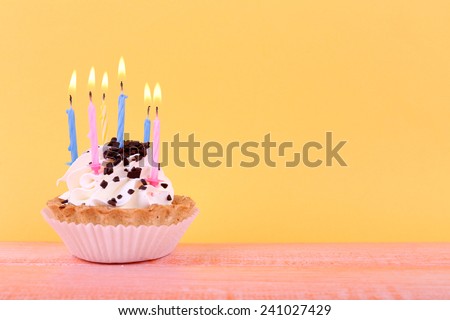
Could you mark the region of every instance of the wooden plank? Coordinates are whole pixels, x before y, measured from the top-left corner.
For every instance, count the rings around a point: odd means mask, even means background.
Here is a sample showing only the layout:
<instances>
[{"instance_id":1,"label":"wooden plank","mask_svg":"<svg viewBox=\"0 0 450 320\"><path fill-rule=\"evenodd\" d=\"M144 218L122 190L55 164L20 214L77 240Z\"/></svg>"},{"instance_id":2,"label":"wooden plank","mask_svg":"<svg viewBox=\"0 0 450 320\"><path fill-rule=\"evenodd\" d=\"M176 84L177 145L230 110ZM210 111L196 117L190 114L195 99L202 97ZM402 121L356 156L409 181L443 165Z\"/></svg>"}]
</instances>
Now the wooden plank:
<instances>
[{"instance_id":1,"label":"wooden plank","mask_svg":"<svg viewBox=\"0 0 450 320\"><path fill-rule=\"evenodd\" d=\"M122 265L103 265L86 262L71 256L61 243L0 243L0 299L7 299L450 299L450 243L420 244L191 244L179 245L174 253L164 258L146 262Z\"/></svg>"}]
</instances>

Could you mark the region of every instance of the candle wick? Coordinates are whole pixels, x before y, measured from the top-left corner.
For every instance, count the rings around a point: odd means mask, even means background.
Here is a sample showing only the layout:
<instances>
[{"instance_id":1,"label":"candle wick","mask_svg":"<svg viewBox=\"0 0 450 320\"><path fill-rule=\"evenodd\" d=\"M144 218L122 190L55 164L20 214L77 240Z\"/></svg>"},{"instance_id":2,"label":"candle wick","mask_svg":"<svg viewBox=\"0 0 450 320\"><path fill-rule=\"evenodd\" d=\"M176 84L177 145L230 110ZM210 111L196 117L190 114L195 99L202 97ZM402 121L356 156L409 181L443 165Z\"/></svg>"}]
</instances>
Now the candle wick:
<instances>
[{"instance_id":1,"label":"candle wick","mask_svg":"<svg viewBox=\"0 0 450 320\"><path fill-rule=\"evenodd\" d=\"M149 118L149 115L151 106L148 106L147 113L147 118Z\"/></svg>"},{"instance_id":2,"label":"candle wick","mask_svg":"<svg viewBox=\"0 0 450 320\"><path fill-rule=\"evenodd\" d=\"M158 106L156 106L156 117L158 117Z\"/></svg>"},{"instance_id":3,"label":"candle wick","mask_svg":"<svg viewBox=\"0 0 450 320\"><path fill-rule=\"evenodd\" d=\"M72 95L69 95L70 106L72 109Z\"/></svg>"},{"instance_id":4,"label":"candle wick","mask_svg":"<svg viewBox=\"0 0 450 320\"><path fill-rule=\"evenodd\" d=\"M120 83L121 91L123 91L123 82L121 81Z\"/></svg>"},{"instance_id":5,"label":"candle wick","mask_svg":"<svg viewBox=\"0 0 450 320\"><path fill-rule=\"evenodd\" d=\"M92 101L92 93L93 92L89 91L89 96L91 103Z\"/></svg>"},{"instance_id":6,"label":"candle wick","mask_svg":"<svg viewBox=\"0 0 450 320\"><path fill-rule=\"evenodd\" d=\"M102 97L104 101L106 97L106 94L104 92Z\"/></svg>"}]
</instances>

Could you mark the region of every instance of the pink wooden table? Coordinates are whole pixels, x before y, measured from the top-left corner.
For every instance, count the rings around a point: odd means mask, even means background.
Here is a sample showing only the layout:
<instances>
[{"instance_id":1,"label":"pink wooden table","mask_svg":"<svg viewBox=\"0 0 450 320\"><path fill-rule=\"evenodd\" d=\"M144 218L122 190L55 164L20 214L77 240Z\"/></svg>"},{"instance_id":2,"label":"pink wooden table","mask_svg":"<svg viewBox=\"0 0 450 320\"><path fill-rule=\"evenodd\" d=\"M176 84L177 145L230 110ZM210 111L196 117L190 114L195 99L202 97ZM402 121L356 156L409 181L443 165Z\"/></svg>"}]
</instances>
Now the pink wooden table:
<instances>
[{"instance_id":1,"label":"pink wooden table","mask_svg":"<svg viewBox=\"0 0 450 320\"><path fill-rule=\"evenodd\" d=\"M0 299L7 299L450 299L450 244L248 244L201 244L179 245L173 254L159 260L125 265L102 265L85 262L71 256L63 245L58 243L0 243Z\"/></svg>"}]
</instances>

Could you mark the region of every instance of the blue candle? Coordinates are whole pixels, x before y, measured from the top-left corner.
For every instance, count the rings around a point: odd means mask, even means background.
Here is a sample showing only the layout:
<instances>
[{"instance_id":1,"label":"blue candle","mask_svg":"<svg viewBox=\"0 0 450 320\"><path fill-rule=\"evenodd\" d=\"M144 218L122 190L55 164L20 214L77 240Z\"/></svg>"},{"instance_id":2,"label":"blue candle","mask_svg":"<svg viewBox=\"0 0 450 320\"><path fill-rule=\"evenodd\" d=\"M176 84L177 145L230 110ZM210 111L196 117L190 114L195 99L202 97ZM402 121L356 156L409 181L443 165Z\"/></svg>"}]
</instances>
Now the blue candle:
<instances>
[{"instance_id":1,"label":"blue candle","mask_svg":"<svg viewBox=\"0 0 450 320\"><path fill-rule=\"evenodd\" d=\"M125 100L127 97L122 91L119 97L118 102L118 109L119 107L118 114L118 126L117 135L118 143L119 141L121 147L123 147L124 131L125 111ZM122 88L123 88L122 82L121 84Z\"/></svg>"},{"instance_id":2,"label":"blue candle","mask_svg":"<svg viewBox=\"0 0 450 320\"><path fill-rule=\"evenodd\" d=\"M124 143L123 144L124 136L124 132L125 110L125 100L127 97L123 92L123 83L121 80L120 84L121 88L121 93L118 100L118 124L117 135L118 143L119 141L121 147L123 147ZM119 61L118 72L119 79L124 79L126 71L125 70L125 65L123 57L121 57Z\"/></svg>"},{"instance_id":3,"label":"blue candle","mask_svg":"<svg viewBox=\"0 0 450 320\"><path fill-rule=\"evenodd\" d=\"M147 113L147 117L144 122L144 142L149 142L150 138L151 122L149 118L149 115L150 107L149 105Z\"/></svg>"},{"instance_id":4,"label":"blue candle","mask_svg":"<svg viewBox=\"0 0 450 320\"><path fill-rule=\"evenodd\" d=\"M70 108L66 110L66 112L68 116L69 134L70 140L70 144L68 148L71 154L71 162L70 162L66 164L71 165L78 157L77 143L76 128L75 119L75 115L74 111L72 107L72 98L70 95Z\"/></svg>"}]
</instances>

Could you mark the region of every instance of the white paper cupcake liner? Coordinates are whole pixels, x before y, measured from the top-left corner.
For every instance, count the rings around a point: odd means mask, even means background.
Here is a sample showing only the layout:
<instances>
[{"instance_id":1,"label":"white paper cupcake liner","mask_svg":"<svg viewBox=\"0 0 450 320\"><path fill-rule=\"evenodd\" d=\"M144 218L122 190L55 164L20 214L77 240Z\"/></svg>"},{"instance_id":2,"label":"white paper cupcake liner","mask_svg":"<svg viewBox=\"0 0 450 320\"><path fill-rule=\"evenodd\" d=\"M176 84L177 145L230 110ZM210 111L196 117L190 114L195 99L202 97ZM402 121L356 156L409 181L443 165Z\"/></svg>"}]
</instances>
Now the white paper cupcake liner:
<instances>
[{"instance_id":1,"label":"white paper cupcake liner","mask_svg":"<svg viewBox=\"0 0 450 320\"><path fill-rule=\"evenodd\" d=\"M102 263L125 263L149 260L160 258L169 254L173 251L190 224L195 218L200 211L196 208L191 216L176 224L171 225L153 226L107 226L90 224L79 224L62 222L51 217L50 209L44 207L42 214L47 222L52 226L72 254L77 257L88 261Z\"/></svg>"}]
</instances>

